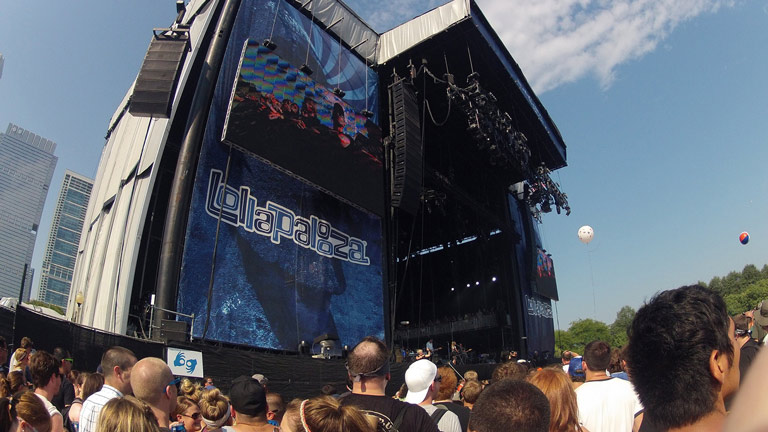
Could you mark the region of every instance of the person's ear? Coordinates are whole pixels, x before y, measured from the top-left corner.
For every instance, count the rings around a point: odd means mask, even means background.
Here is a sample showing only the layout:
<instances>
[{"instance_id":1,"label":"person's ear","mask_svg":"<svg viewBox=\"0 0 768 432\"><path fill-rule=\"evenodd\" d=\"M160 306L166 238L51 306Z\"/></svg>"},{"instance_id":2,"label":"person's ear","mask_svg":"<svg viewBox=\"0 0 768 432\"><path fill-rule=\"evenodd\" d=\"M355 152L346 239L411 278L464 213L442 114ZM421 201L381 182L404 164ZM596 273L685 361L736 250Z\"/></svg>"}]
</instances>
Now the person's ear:
<instances>
[{"instance_id":1,"label":"person's ear","mask_svg":"<svg viewBox=\"0 0 768 432\"><path fill-rule=\"evenodd\" d=\"M181 422L183 418L184 417L180 414L176 414L176 420L177 422Z\"/></svg>"},{"instance_id":2,"label":"person's ear","mask_svg":"<svg viewBox=\"0 0 768 432\"><path fill-rule=\"evenodd\" d=\"M274 420L275 418L276 417L274 412L272 411L267 411L267 420Z\"/></svg>"},{"instance_id":3,"label":"person's ear","mask_svg":"<svg viewBox=\"0 0 768 432\"><path fill-rule=\"evenodd\" d=\"M727 354L717 350L713 350L710 355L709 363L710 371L711 375L721 384L724 382L725 376L730 367L729 360Z\"/></svg>"}]
</instances>

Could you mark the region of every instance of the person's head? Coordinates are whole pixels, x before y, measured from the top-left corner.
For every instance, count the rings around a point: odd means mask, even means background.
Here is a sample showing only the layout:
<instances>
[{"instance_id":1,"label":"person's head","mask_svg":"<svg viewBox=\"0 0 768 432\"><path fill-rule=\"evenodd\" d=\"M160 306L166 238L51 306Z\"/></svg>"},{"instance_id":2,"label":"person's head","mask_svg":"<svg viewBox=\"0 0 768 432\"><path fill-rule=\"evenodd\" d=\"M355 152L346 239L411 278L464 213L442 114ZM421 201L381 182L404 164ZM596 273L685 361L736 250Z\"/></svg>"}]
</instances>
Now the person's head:
<instances>
[{"instance_id":1,"label":"person's head","mask_svg":"<svg viewBox=\"0 0 768 432\"><path fill-rule=\"evenodd\" d=\"M569 364L571 360L573 357L573 355L571 351L566 350L562 352L561 359L562 364Z\"/></svg>"},{"instance_id":2,"label":"person's head","mask_svg":"<svg viewBox=\"0 0 768 432\"><path fill-rule=\"evenodd\" d=\"M31 338L27 337L23 337L20 342L20 347L28 351L26 352L31 352L31 351L34 347L34 343Z\"/></svg>"},{"instance_id":3,"label":"person's head","mask_svg":"<svg viewBox=\"0 0 768 432\"><path fill-rule=\"evenodd\" d=\"M578 414L577 399L570 379L568 375L560 369L547 368L533 372L526 380L541 390L548 399L550 407L550 419L549 432L557 432L574 431L579 423Z\"/></svg>"},{"instance_id":4,"label":"person's head","mask_svg":"<svg viewBox=\"0 0 768 432\"><path fill-rule=\"evenodd\" d=\"M179 392L180 395L187 397L196 403L198 403L202 392L202 387L191 380L187 378L183 378L180 383Z\"/></svg>"},{"instance_id":5,"label":"person's head","mask_svg":"<svg viewBox=\"0 0 768 432\"><path fill-rule=\"evenodd\" d=\"M0 336L0 364L4 364L7 362L8 356L8 350L7 343L4 337Z\"/></svg>"},{"instance_id":6,"label":"person's head","mask_svg":"<svg viewBox=\"0 0 768 432\"><path fill-rule=\"evenodd\" d=\"M584 353L582 359L585 369L593 372L604 371L609 367L611 359L611 346L606 342L597 340L589 343L585 346Z\"/></svg>"},{"instance_id":7,"label":"person's head","mask_svg":"<svg viewBox=\"0 0 768 432\"><path fill-rule=\"evenodd\" d=\"M56 347L52 353L55 358L60 362L59 369L61 373L67 376L72 369L73 364L73 360L71 356L69 351L64 348L60 347Z\"/></svg>"},{"instance_id":8,"label":"person's head","mask_svg":"<svg viewBox=\"0 0 768 432\"><path fill-rule=\"evenodd\" d=\"M750 330L752 323L752 319L744 313L740 313L742 314L737 314L732 317L734 324L736 337L740 340L751 337Z\"/></svg>"},{"instance_id":9,"label":"person's head","mask_svg":"<svg viewBox=\"0 0 768 432\"><path fill-rule=\"evenodd\" d=\"M623 365L623 353L622 355L623 350L619 348L613 348L611 351L610 361L609 365L608 370L611 374L616 373L622 372L624 370Z\"/></svg>"},{"instance_id":10,"label":"person's head","mask_svg":"<svg viewBox=\"0 0 768 432\"><path fill-rule=\"evenodd\" d=\"M352 432L376 432L375 420L365 414L353 405L343 405L336 399L326 396L322 396L306 400L296 399L287 406L285 416L280 429L289 432L335 432L339 431Z\"/></svg>"},{"instance_id":11,"label":"person's head","mask_svg":"<svg viewBox=\"0 0 768 432\"><path fill-rule=\"evenodd\" d=\"M477 372L473 370L469 370L464 373L464 377L465 381L469 382L470 381L477 381L479 380L479 376Z\"/></svg>"},{"instance_id":12,"label":"person's head","mask_svg":"<svg viewBox=\"0 0 768 432\"><path fill-rule=\"evenodd\" d=\"M230 389L230 395L231 403L235 413L236 421L249 423L253 420L262 422L266 422L267 405L266 394L262 385L256 380L249 376L242 375L234 380Z\"/></svg>"},{"instance_id":13,"label":"person's head","mask_svg":"<svg viewBox=\"0 0 768 432\"><path fill-rule=\"evenodd\" d=\"M345 113L343 107L339 103L335 103L333 107L332 114L333 130L341 132L346 125Z\"/></svg>"},{"instance_id":14,"label":"person's head","mask_svg":"<svg viewBox=\"0 0 768 432\"><path fill-rule=\"evenodd\" d=\"M228 399L222 395L219 389L215 388L203 391L199 404L199 406L203 421L208 429L218 429L225 425L231 425L231 407Z\"/></svg>"},{"instance_id":15,"label":"person's head","mask_svg":"<svg viewBox=\"0 0 768 432\"><path fill-rule=\"evenodd\" d=\"M635 316L630 328L627 363L638 396L645 409L645 419L650 419L657 427L665 429L692 424L722 406L723 400L739 387L739 350L736 346L733 322L729 316L723 299L716 293L700 286L685 286L680 288L659 293L640 309Z\"/></svg>"},{"instance_id":16,"label":"person's head","mask_svg":"<svg viewBox=\"0 0 768 432\"><path fill-rule=\"evenodd\" d=\"M504 430L534 432L548 432L550 417L549 403L545 395L533 385L524 381L507 378L487 386L482 392L473 407L469 425L469 431L478 432L494 432Z\"/></svg>"},{"instance_id":17,"label":"person's head","mask_svg":"<svg viewBox=\"0 0 768 432\"><path fill-rule=\"evenodd\" d=\"M453 370L448 366L444 366L439 368L438 369L438 373L441 378L439 388L435 399L440 401L452 399L453 394L457 387L457 378Z\"/></svg>"},{"instance_id":18,"label":"person's head","mask_svg":"<svg viewBox=\"0 0 768 432\"><path fill-rule=\"evenodd\" d=\"M202 418L200 409L195 401L185 396L178 396L175 410L173 411L172 416L177 421L183 423L184 427L187 432L196 432L202 430Z\"/></svg>"},{"instance_id":19,"label":"person's head","mask_svg":"<svg viewBox=\"0 0 768 432\"><path fill-rule=\"evenodd\" d=\"M268 408L267 416L268 420L273 420L280 423L285 413L285 403L281 395L273 392L269 392L266 396Z\"/></svg>"},{"instance_id":20,"label":"person's head","mask_svg":"<svg viewBox=\"0 0 768 432\"><path fill-rule=\"evenodd\" d=\"M175 379L169 367L162 359L153 357L147 357L138 361L133 368L131 375L131 382L134 395L139 399L153 408L161 411L167 415L174 411L178 394L178 390L176 386L179 381Z\"/></svg>"},{"instance_id":21,"label":"person's head","mask_svg":"<svg viewBox=\"0 0 768 432\"><path fill-rule=\"evenodd\" d=\"M483 389L482 385L479 381L475 380L471 380L466 383L462 390L462 399L465 405L469 406L473 406L476 402Z\"/></svg>"},{"instance_id":22,"label":"person's head","mask_svg":"<svg viewBox=\"0 0 768 432\"><path fill-rule=\"evenodd\" d=\"M132 394L131 381L131 375L132 369L137 361L135 354L130 350L126 348L117 346L113 346L103 354L100 365L105 379L105 383L115 388L124 394Z\"/></svg>"},{"instance_id":23,"label":"person's head","mask_svg":"<svg viewBox=\"0 0 768 432\"><path fill-rule=\"evenodd\" d=\"M101 410L96 430L114 432L160 432L158 423L152 410L146 403L132 396L128 395L123 397L114 398L108 401Z\"/></svg>"},{"instance_id":24,"label":"person's head","mask_svg":"<svg viewBox=\"0 0 768 432\"><path fill-rule=\"evenodd\" d=\"M23 348L17 348L14 352L14 358L16 362L15 370L24 370L28 364L30 355L29 351Z\"/></svg>"},{"instance_id":25,"label":"person's head","mask_svg":"<svg viewBox=\"0 0 768 432\"><path fill-rule=\"evenodd\" d=\"M497 366L492 373L492 382L496 382L506 378L511 378L517 380L524 380L528 371L524 365L513 361L508 361Z\"/></svg>"},{"instance_id":26,"label":"person's head","mask_svg":"<svg viewBox=\"0 0 768 432\"><path fill-rule=\"evenodd\" d=\"M51 421L51 417L42 401L31 391L27 390L16 394L10 397L0 399L0 430L5 431L25 431L49 432L52 426Z\"/></svg>"},{"instance_id":27,"label":"person's head","mask_svg":"<svg viewBox=\"0 0 768 432\"><path fill-rule=\"evenodd\" d=\"M205 380L205 385L206 387L215 385L212 377L206 377Z\"/></svg>"},{"instance_id":28,"label":"person's head","mask_svg":"<svg viewBox=\"0 0 768 432\"><path fill-rule=\"evenodd\" d=\"M440 385L442 378L438 373L437 367L429 360L424 359L416 361L409 366L405 373L405 382L409 388L404 401L413 404L431 403L439 391Z\"/></svg>"},{"instance_id":29,"label":"person's head","mask_svg":"<svg viewBox=\"0 0 768 432\"><path fill-rule=\"evenodd\" d=\"M26 380L23 372L16 370L14 371L10 371L7 376L7 380L9 385L11 395L23 390L26 383Z\"/></svg>"},{"instance_id":30,"label":"person's head","mask_svg":"<svg viewBox=\"0 0 768 432\"><path fill-rule=\"evenodd\" d=\"M52 355L44 351L37 351L31 355L29 366L35 387L46 390L53 397L59 390L62 379L62 375L59 371L60 362L55 359Z\"/></svg>"},{"instance_id":31,"label":"person's head","mask_svg":"<svg viewBox=\"0 0 768 432\"><path fill-rule=\"evenodd\" d=\"M105 382L104 376L100 373L92 373L88 374L83 382L82 389L82 394L81 398L84 401L91 395L101 390Z\"/></svg>"},{"instance_id":32,"label":"person's head","mask_svg":"<svg viewBox=\"0 0 768 432\"><path fill-rule=\"evenodd\" d=\"M372 336L367 336L358 343L349 354L347 363L348 375L353 381L353 392L358 391L359 383L364 382L368 385L374 385L383 389L390 378L389 369L389 352L384 342Z\"/></svg>"}]
</instances>

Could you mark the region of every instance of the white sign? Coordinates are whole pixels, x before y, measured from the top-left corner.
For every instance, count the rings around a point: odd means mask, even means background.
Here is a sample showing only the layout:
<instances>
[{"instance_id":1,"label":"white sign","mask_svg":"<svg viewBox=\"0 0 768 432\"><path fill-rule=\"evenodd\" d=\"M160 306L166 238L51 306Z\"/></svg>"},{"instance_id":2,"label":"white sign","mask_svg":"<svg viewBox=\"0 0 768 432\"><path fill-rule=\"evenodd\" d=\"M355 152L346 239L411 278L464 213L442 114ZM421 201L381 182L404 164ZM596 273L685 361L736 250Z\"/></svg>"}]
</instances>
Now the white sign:
<instances>
[{"instance_id":1,"label":"white sign","mask_svg":"<svg viewBox=\"0 0 768 432\"><path fill-rule=\"evenodd\" d=\"M167 347L167 363L174 375L179 376L184 376L200 378L204 377L202 352L197 351L187 350L176 348Z\"/></svg>"}]
</instances>

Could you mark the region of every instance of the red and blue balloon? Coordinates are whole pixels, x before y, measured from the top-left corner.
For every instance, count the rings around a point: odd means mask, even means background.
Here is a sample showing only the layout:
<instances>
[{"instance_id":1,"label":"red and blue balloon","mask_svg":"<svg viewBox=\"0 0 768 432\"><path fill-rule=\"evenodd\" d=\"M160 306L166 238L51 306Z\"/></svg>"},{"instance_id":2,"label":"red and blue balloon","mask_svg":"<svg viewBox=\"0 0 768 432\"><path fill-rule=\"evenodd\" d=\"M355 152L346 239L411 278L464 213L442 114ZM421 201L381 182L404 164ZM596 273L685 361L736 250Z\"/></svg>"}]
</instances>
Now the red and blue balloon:
<instances>
[{"instance_id":1,"label":"red and blue balloon","mask_svg":"<svg viewBox=\"0 0 768 432\"><path fill-rule=\"evenodd\" d=\"M749 241L749 236L748 232L742 232L739 236L739 240L742 245L746 245Z\"/></svg>"}]
</instances>

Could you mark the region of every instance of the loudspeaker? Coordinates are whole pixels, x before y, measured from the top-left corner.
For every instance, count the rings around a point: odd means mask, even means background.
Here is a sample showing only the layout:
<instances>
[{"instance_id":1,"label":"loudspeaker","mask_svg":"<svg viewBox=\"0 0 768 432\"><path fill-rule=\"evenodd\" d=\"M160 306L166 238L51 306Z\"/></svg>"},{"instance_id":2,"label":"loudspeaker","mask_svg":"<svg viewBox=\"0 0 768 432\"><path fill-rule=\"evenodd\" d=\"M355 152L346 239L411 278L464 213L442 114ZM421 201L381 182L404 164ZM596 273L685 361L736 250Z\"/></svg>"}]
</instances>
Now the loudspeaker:
<instances>
[{"instance_id":1,"label":"loudspeaker","mask_svg":"<svg viewBox=\"0 0 768 432\"><path fill-rule=\"evenodd\" d=\"M184 321L166 320L162 320L159 336L159 339L166 342L173 341L187 341L189 332L188 327L188 323Z\"/></svg>"},{"instance_id":2,"label":"loudspeaker","mask_svg":"<svg viewBox=\"0 0 768 432\"><path fill-rule=\"evenodd\" d=\"M152 116L168 118L170 112L173 98L178 81L180 69L186 55L188 44L188 31L170 31L155 33L146 54L134 87L130 102L129 111L132 115L144 117Z\"/></svg>"},{"instance_id":3,"label":"loudspeaker","mask_svg":"<svg viewBox=\"0 0 768 432\"><path fill-rule=\"evenodd\" d=\"M391 169L391 205L411 214L416 214L420 204L422 184L422 170L423 144L421 140L421 130L419 110L417 99L414 89L406 84L402 79L389 86L393 122L392 127L393 159Z\"/></svg>"}]
</instances>

